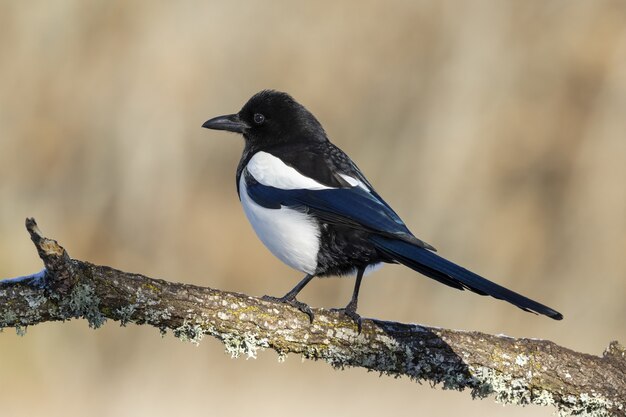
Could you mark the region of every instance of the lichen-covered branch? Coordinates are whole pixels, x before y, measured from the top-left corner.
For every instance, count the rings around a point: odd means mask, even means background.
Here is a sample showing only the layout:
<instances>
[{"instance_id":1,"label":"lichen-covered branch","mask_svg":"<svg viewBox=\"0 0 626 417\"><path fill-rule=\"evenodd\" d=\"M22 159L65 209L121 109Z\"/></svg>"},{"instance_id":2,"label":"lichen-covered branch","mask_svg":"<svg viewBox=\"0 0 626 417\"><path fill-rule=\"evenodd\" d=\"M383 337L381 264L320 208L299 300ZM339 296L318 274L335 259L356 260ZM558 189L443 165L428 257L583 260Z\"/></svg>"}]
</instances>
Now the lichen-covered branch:
<instances>
[{"instance_id":1,"label":"lichen-covered branch","mask_svg":"<svg viewBox=\"0 0 626 417\"><path fill-rule=\"evenodd\" d=\"M353 366L395 376L407 376L418 381L424 380L447 389L469 389L473 397L494 396L496 400L504 403L554 405L562 415L626 416L626 350L614 341L601 357L578 353L544 340L524 339L364 319L361 334L352 321L337 313L322 309L314 309L315 319L311 324L307 315L291 307L240 294L161 280L72 259L56 241L43 237L33 219L27 219L26 226L45 266L45 270L33 275L0 281L0 329L13 326L19 334L24 334L28 326L47 321L63 321L75 318L85 318L91 327L98 328L107 320L115 320L124 325L130 323L152 325L165 334L169 329L177 337L197 344L206 334L218 338L234 358L243 355L253 358L260 349L272 348L282 361L290 352L312 359L322 359L337 368Z\"/></svg>"}]
</instances>

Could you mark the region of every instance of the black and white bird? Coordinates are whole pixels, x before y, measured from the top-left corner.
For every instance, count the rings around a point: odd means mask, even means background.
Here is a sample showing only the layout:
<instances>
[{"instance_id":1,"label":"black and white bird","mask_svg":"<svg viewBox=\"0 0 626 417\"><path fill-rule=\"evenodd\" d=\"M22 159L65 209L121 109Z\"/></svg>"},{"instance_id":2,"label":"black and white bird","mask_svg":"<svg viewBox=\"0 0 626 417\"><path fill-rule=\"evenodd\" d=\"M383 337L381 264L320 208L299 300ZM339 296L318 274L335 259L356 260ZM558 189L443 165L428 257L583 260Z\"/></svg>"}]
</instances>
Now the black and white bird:
<instances>
[{"instance_id":1,"label":"black and white bird","mask_svg":"<svg viewBox=\"0 0 626 417\"><path fill-rule=\"evenodd\" d=\"M275 256L287 265L307 275L282 298L269 298L296 306L313 319L311 308L296 299L297 294L315 277L334 275L357 275L352 299L342 311L360 325L360 316L356 313L359 290L364 272L383 263L399 263L451 287L505 300L526 311L542 314L557 320L563 319L559 312L490 281L435 254L435 248L414 236L393 209L382 199L352 160L329 140L320 122L303 106L286 93L265 89L253 96L238 113L212 118L202 125L206 128L234 132L244 135L245 145L236 173L237 190L245 213L259 238Z\"/></svg>"}]
</instances>

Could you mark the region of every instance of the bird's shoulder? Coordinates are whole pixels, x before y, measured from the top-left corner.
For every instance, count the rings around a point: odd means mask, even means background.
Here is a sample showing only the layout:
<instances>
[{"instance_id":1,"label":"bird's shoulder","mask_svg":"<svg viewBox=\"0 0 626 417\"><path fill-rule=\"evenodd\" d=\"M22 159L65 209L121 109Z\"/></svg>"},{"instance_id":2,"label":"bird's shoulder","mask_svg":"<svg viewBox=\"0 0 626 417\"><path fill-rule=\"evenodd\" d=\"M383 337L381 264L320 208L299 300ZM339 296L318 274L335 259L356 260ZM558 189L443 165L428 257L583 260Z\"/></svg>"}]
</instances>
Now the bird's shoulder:
<instances>
[{"instance_id":1,"label":"bird's shoulder","mask_svg":"<svg viewBox=\"0 0 626 417\"><path fill-rule=\"evenodd\" d=\"M276 175L286 175L292 171L284 169L281 164L296 171L301 176L312 180L327 188L351 188L354 184L350 177L367 184L363 176L349 157L339 148L329 142L321 143L316 142L294 145L290 144L286 145L269 147L258 151L249 157L246 166L264 164L268 169L273 169Z\"/></svg>"}]
</instances>

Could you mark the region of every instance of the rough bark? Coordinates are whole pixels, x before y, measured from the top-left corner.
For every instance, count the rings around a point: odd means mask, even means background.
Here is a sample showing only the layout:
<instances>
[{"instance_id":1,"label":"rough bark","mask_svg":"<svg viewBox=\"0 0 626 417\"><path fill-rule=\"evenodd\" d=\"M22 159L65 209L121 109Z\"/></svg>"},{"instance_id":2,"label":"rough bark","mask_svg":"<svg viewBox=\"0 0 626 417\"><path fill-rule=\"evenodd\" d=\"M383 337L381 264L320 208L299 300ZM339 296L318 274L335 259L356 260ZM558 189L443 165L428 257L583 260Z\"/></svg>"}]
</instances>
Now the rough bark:
<instances>
[{"instance_id":1,"label":"rough bark","mask_svg":"<svg viewBox=\"0 0 626 417\"><path fill-rule=\"evenodd\" d=\"M19 334L24 334L27 326L48 321L63 321L75 318L85 318L91 327L98 328L108 319L122 323L148 324L165 333L169 330L177 337L197 344L206 334L219 338L233 357L243 356L254 357L260 349L273 348L282 360L291 352L310 359L323 360L335 367L358 366L387 375L402 376L456 390L469 389L474 398L493 396L499 402L523 405L529 404L552 405L563 415L626 416L626 349L613 341L601 357L578 353L545 340L527 339L364 319L361 334L351 320L338 313L322 309L314 309L315 319L311 324L308 316L291 307L240 294L156 279L70 258L67 253L56 241L43 237L33 219L27 219L26 226L45 266L45 270L33 275L0 281L0 329L13 326Z\"/></svg>"}]
</instances>

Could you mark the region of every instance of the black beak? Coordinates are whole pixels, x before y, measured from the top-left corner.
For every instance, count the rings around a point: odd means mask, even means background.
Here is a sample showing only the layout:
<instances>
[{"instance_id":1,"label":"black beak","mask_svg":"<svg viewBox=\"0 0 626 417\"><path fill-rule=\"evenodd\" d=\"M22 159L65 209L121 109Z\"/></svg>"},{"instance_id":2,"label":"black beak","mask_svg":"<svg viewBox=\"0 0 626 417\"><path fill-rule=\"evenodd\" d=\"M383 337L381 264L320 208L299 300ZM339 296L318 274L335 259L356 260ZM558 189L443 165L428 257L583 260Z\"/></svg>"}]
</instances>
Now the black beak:
<instances>
[{"instance_id":1,"label":"black beak","mask_svg":"<svg viewBox=\"0 0 626 417\"><path fill-rule=\"evenodd\" d=\"M224 130L232 132L240 133L244 133L244 130L250 127L240 119L238 114L233 114L229 115L219 116L206 121L202 126L202 127L210 129L219 130Z\"/></svg>"}]
</instances>

